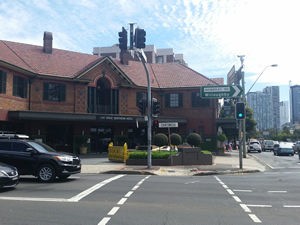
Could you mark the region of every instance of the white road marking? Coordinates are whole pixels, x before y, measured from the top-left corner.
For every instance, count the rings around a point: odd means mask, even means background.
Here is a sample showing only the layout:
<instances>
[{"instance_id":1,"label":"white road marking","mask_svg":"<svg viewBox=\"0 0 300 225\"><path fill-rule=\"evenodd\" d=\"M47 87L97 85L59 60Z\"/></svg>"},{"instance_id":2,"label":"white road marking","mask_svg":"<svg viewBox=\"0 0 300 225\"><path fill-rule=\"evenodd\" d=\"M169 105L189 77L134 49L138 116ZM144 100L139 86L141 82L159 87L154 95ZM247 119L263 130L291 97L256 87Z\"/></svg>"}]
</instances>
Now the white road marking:
<instances>
[{"instance_id":1,"label":"white road marking","mask_svg":"<svg viewBox=\"0 0 300 225\"><path fill-rule=\"evenodd\" d=\"M0 197L0 200L6 200L23 201L29 201L46 202L75 202L73 201L68 199L60 198L39 198L23 197Z\"/></svg>"},{"instance_id":2,"label":"white road marking","mask_svg":"<svg viewBox=\"0 0 300 225\"><path fill-rule=\"evenodd\" d=\"M247 213L252 220L256 223L261 223L261 221L255 214L251 214L250 215L251 211L248 207L249 205L244 204L240 204L241 208L243 209L245 213ZM231 194L233 198L234 198L236 202L242 203L241 199L237 196L236 195L232 195L233 194L235 193L230 189L229 189L227 185L226 185L216 176L214 176L215 178L223 187L229 194ZM249 191L251 190L246 190Z\"/></svg>"},{"instance_id":3,"label":"white road marking","mask_svg":"<svg viewBox=\"0 0 300 225\"><path fill-rule=\"evenodd\" d=\"M287 191L268 191L268 193L287 193Z\"/></svg>"},{"instance_id":4,"label":"white road marking","mask_svg":"<svg viewBox=\"0 0 300 225\"><path fill-rule=\"evenodd\" d=\"M248 214L251 219L256 223L262 223L262 221L254 214Z\"/></svg>"},{"instance_id":5,"label":"white road marking","mask_svg":"<svg viewBox=\"0 0 300 225\"><path fill-rule=\"evenodd\" d=\"M122 198L121 198L117 204L118 205L123 205L127 200L134 192L135 191L130 191ZM106 215L111 216L115 215L120 208L121 207L113 207L108 213L108 214ZM140 187L138 186L140 185L151 176L151 175L148 176L138 182L131 190L135 190ZM100 225L106 225L107 223L111 218L112 217L105 217L97 224ZM139 185L137 185L138 183Z\"/></svg>"},{"instance_id":6,"label":"white road marking","mask_svg":"<svg viewBox=\"0 0 300 225\"><path fill-rule=\"evenodd\" d=\"M113 207L107 215L111 216L116 214L116 212L121 208L119 207Z\"/></svg>"},{"instance_id":7,"label":"white road marking","mask_svg":"<svg viewBox=\"0 0 300 225\"><path fill-rule=\"evenodd\" d=\"M251 204L247 204L248 207L253 207L266 208L270 208L273 206L271 205L257 205Z\"/></svg>"},{"instance_id":8,"label":"white road marking","mask_svg":"<svg viewBox=\"0 0 300 225\"><path fill-rule=\"evenodd\" d=\"M282 207L287 208L300 208L300 205L285 205Z\"/></svg>"},{"instance_id":9,"label":"white road marking","mask_svg":"<svg viewBox=\"0 0 300 225\"><path fill-rule=\"evenodd\" d=\"M107 223L107 221L108 223L111 218L112 217L105 217L97 224L100 225L106 225Z\"/></svg>"},{"instance_id":10,"label":"white road marking","mask_svg":"<svg viewBox=\"0 0 300 225\"><path fill-rule=\"evenodd\" d=\"M125 196L125 197L129 198L134 192L133 191L129 191Z\"/></svg>"},{"instance_id":11,"label":"white road marking","mask_svg":"<svg viewBox=\"0 0 300 225\"><path fill-rule=\"evenodd\" d=\"M237 202L242 202L238 196L232 196L235 200Z\"/></svg>"},{"instance_id":12,"label":"white road marking","mask_svg":"<svg viewBox=\"0 0 300 225\"><path fill-rule=\"evenodd\" d=\"M127 200L127 198L122 198L122 200L121 198L117 204L119 205L123 205Z\"/></svg>"},{"instance_id":13,"label":"white road marking","mask_svg":"<svg viewBox=\"0 0 300 225\"><path fill-rule=\"evenodd\" d=\"M4 200L23 201L27 201L46 202L77 202L88 195L114 180L118 179L126 175L118 175L113 177L112 177L101 182L82 192L77 195L72 197L68 199L64 198L44 198L26 197L0 197L0 200Z\"/></svg>"},{"instance_id":14,"label":"white road marking","mask_svg":"<svg viewBox=\"0 0 300 225\"><path fill-rule=\"evenodd\" d=\"M132 189L133 190L137 190L139 187L139 185L135 185Z\"/></svg>"},{"instance_id":15,"label":"white road marking","mask_svg":"<svg viewBox=\"0 0 300 225\"><path fill-rule=\"evenodd\" d=\"M101 182L84 191L73 197L68 200L72 201L77 202L81 200L83 198L87 196L93 192L97 190L107 184L124 176L126 175L118 175L113 177L112 177Z\"/></svg>"},{"instance_id":16,"label":"white road marking","mask_svg":"<svg viewBox=\"0 0 300 225\"><path fill-rule=\"evenodd\" d=\"M223 184L223 186L222 184L223 188L227 189L229 187L227 185Z\"/></svg>"},{"instance_id":17,"label":"white road marking","mask_svg":"<svg viewBox=\"0 0 300 225\"><path fill-rule=\"evenodd\" d=\"M248 205L242 204L239 205L244 209L245 212L250 213L251 213L251 210L246 206Z\"/></svg>"},{"instance_id":18,"label":"white road marking","mask_svg":"<svg viewBox=\"0 0 300 225\"><path fill-rule=\"evenodd\" d=\"M232 191L239 192L252 192L252 190L243 190L235 189Z\"/></svg>"},{"instance_id":19,"label":"white road marking","mask_svg":"<svg viewBox=\"0 0 300 225\"><path fill-rule=\"evenodd\" d=\"M234 192L232 190L228 189L226 189L227 191L230 195L234 195Z\"/></svg>"}]
</instances>

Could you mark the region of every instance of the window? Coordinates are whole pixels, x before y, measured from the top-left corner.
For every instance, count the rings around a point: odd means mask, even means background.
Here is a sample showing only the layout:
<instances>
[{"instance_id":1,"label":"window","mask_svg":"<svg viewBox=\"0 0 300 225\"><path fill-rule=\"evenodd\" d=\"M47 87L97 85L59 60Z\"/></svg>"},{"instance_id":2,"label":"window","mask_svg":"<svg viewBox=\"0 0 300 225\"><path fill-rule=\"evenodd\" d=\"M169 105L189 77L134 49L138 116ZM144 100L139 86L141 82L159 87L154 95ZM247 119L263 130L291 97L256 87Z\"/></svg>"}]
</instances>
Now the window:
<instances>
[{"instance_id":1,"label":"window","mask_svg":"<svg viewBox=\"0 0 300 225\"><path fill-rule=\"evenodd\" d=\"M17 142L13 142L12 145L12 151L22 152L26 152L26 150L28 147L26 144Z\"/></svg>"},{"instance_id":2,"label":"window","mask_svg":"<svg viewBox=\"0 0 300 225\"><path fill-rule=\"evenodd\" d=\"M28 80L22 77L18 76L14 76L13 79L13 95L19 97L23 98L27 98L28 82Z\"/></svg>"},{"instance_id":3,"label":"window","mask_svg":"<svg viewBox=\"0 0 300 225\"><path fill-rule=\"evenodd\" d=\"M192 107L208 107L210 105L210 101L209 99L205 99L201 98L200 92L193 92L192 95Z\"/></svg>"},{"instance_id":4,"label":"window","mask_svg":"<svg viewBox=\"0 0 300 225\"><path fill-rule=\"evenodd\" d=\"M165 105L166 107L173 108L177 108L182 107L182 101L183 95L180 93L169 93L171 94L166 94Z\"/></svg>"},{"instance_id":5,"label":"window","mask_svg":"<svg viewBox=\"0 0 300 225\"><path fill-rule=\"evenodd\" d=\"M66 86L64 84L54 83L44 83L44 94L43 99L49 101L53 101L60 102L65 101L66 90Z\"/></svg>"},{"instance_id":6,"label":"window","mask_svg":"<svg viewBox=\"0 0 300 225\"><path fill-rule=\"evenodd\" d=\"M0 93L6 93L6 72L0 70Z\"/></svg>"}]
</instances>

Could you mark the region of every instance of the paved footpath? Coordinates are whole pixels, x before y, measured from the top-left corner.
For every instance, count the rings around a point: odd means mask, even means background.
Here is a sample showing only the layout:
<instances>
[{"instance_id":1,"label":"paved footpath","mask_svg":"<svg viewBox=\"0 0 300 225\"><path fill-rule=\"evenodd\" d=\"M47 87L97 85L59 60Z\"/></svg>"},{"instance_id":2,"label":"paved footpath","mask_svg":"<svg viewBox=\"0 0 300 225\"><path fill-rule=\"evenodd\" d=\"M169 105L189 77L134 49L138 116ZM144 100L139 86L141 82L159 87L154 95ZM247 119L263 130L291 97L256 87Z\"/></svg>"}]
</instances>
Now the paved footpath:
<instances>
[{"instance_id":1,"label":"paved footpath","mask_svg":"<svg viewBox=\"0 0 300 225\"><path fill-rule=\"evenodd\" d=\"M206 175L219 174L242 173L260 172L266 170L267 166L258 161L254 155L248 154L247 157L242 159L242 169L240 169L239 156L238 151L232 151L230 152L226 152L224 156L215 156L214 163L213 165L203 165L181 166L153 166L149 169L145 166L129 166L122 163L110 162L106 156L94 155L96 156L85 156L81 157L82 161L82 173L111 173L134 174L149 174L165 176L195 176Z\"/></svg>"}]
</instances>

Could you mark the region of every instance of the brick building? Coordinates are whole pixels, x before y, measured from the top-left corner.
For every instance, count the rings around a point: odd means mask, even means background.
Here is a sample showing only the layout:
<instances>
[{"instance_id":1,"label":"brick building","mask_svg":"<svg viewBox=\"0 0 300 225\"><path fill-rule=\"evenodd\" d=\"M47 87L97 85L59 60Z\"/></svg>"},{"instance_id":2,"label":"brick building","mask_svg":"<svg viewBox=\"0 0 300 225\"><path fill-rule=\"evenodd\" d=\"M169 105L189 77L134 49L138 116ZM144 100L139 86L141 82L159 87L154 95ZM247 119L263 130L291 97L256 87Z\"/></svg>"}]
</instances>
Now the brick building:
<instances>
[{"instance_id":1,"label":"brick building","mask_svg":"<svg viewBox=\"0 0 300 225\"><path fill-rule=\"evenodd\" d=\"M137 61L124 60L124 64L116 59L58 49L52 48L53 34L45 31L43 46L39 46L0 40L0 130L12 130L30 135L35 138L41 138L47 143L61 150L77 152L73 143L75 135L87 135L89 139L90 152L98 152L105 151L106 142L118 136L126 136L130 148L138 144L146 143L146 123L139 113L137 106L138 101L147 94L147 79L142 63ZM215 136L216 132L216 120L218 112L218 102L214 99L201 99L200 94L200 86L223 84L223 79L210 79L179 63L169 63L165 64L147 64L151 80L152 94L161 104L160 116L156 119L160 122L178 122L178 128L172 128L172 132L176 132L184 136L193 131L200 133L204 138ZM163 129L157 128L153 132L168 132Z\"/></svg>"}]
</instances>

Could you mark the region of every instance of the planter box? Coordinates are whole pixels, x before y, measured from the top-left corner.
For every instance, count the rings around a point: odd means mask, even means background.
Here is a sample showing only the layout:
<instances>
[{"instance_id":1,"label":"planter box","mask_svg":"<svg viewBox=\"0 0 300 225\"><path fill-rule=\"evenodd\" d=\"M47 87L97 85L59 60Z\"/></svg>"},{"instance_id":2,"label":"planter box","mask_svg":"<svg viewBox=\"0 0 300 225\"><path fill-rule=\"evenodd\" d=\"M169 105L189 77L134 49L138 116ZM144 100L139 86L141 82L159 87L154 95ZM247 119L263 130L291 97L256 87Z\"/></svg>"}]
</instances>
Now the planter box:
<instances>
[{"instance_id":1,"label":"planter box","mask_svg":"<svg viewBox=\"0 0 300 225\"><path fill-rule=\"evenodd\" d=\"M157 166L157 165L160 166L169 166L171 165L170 160L171 162L170 158L166 159L152 159L152 165ZM126 161L126 165L147 165L147 159L127 159Z\"/></svg>"},{"instance_id":2,"label":"planter box","mask_svg":"<svg viewBox=\"0 0 300 225\"><path fill-rule=\"evenodd\" d=\"M214 159L213 155L209 154L204 154L200 152L200 148L186 148L179 150L178 154L170 156L168 159L152 159L152 165L159 166L166 166L185 165L212 165L214 160ZM147 159L127 159L126 164L127 165L147 165Z\"/></svg>"}]
</instances>

